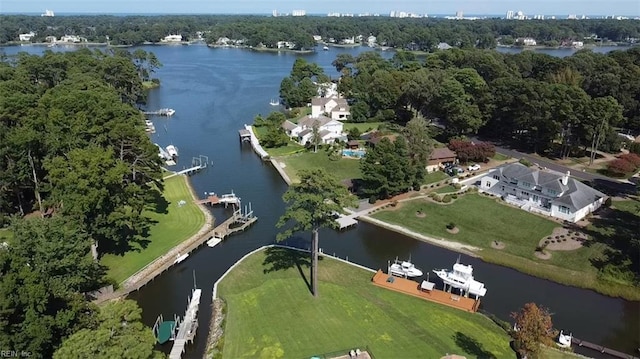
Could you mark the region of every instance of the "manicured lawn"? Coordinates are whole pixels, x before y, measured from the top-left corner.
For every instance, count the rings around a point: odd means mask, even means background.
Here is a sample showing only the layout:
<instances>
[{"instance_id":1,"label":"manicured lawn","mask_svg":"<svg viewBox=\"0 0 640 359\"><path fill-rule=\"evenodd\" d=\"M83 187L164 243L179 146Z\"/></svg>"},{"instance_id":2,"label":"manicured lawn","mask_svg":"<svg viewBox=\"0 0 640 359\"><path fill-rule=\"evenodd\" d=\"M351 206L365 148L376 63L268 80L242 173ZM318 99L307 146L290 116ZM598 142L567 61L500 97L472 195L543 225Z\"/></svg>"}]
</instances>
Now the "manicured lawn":
<instances>
[{"instance_id":1,"label":"manicured lawn","mask_svg":"<svg viewBox=\"0 0 640 359\"><path fill-rule=\"evenodd\" d=\"M468 194L458 198L455 202L447 205L438 204L424 199L406 202L398 209L378 212L372 217L400 225L418 232L438 237L446 238L480 247L490 247L492 241L497 240L503 242L507 245L504 251L529 258L531 257L539 240L552 232L553 228L559 226L555 222L497 203L495 199L486 198L476 194ZM459 229L459 234L450 234L447 230L445 225L453 221ZM414 215L419 210L427 214L425 218L420 218Z\"/></svg>"},{"instance_id":2,"label":"manicured lawn","mask_svg":"<svg viewBox=\"0 0 640 359\"><path fill-rule=\"evenodd\" d=\"M301 274L308 278L308 254L276 248L259 252L249 257L230 272L218 286L218 292L227 304L227 314L225 322L223 358L308 358L316 355L343 350L342 356L348 353L348 349L368 347L376 359L393 358L438 358L448 353L464 355L468 358L515 358L506 333L486 317L442 306L375 286L371 282L372 273L325 257L320 262L318 271L319 283L319 297L313 299ZM297 269L295 263L301 263L301 271Z\"/></svg>"},{"instance_id":3,"label":"manicured lawn","mask_svg":"<svg viewBox=\"0 0 640 359\"><path fill-rule=\"evenodd\" d=\"M445 179L451 178L447 175L447 174L441 171L435 171L426 174L423 183L425 184L429 184L439 182Z\"/></svg>"},{"instance_id":4,"label":"manicured lawn","mask_svg":"<svg viewBox=\"0 0 640 359\"><path fill-rule=\"evenodd\" d=\"M560 350L548 348L543 347L543 348L541 352L541 357L545 359L566 359L585 358L583 357L571 352L560 351Z\"/></svg>"},{"instance_id":5,"label":"manicured lawn","mask_svg":"<svg viewBox=\"0 0 640 359\"><path fill-rule=\"evenodd\" d=\"M144 248L137 247L127 252L123 255L105 255L100 261L108 267L108 276L120 283L152 261L165 253L170 249L198 232L205 223L205 216L194 202L186 182L187 178L183 176L175 176L164 181L164 197L168 203L163 203L162 199L144 212L146 216L152 219L155 223L151 226L148 245ZM178 202L182 200L186 201L185 205L179 207Z\"/></svg>"},{"instance_id":6,"label":"manicured lawn","mask_svg":"<svg viewBox=\"0 0 640 359\"><path fill-rule=\"evenodd\" d=\"M306 150L304 147L290 140L286 146L274 148L269 148L263 147L271 157L276 157L289 155ZM254 127L253 128L255 136L259 139L266 133L266 127L262 126L262 127Z\"/></svg>"},{"instance_id":7,"label":"manicured lawn","mask_svg":"<svg viewBox=\"0 0 640 359\"><path fill-rule=\"evenodd\" d=\"M450 193L457 192L459 189L455 187L452 185L447 185L436 189L434 192L440 194Z\"/></svg>"},{"instance_id":8,"label":"manicured lawn","mask_svg":"<svg viewBox=\"0 0 640 359\"><path fill-rule=\"evenodd\" d=\"M323 149L319 149L317 153L309 152L299 153L289 156L277 158L278 162L284 162L286 166L284 169L293 182L297 182L298 178L297 174L299 170L318 168L323 168L334 175L340 180L361 178L361 173L359 165L359 160L353 159L341 158L337 160L331 160L328 155Z\"/></svg>"},{"instance_id":9,"label":"manicured lawn","mask_svg":"<svg viewBox=\"0 0 640 359\"><path fill-rule=\"evenodd\" d=\"M511 157L498 153L496 153L492 158L497 161L504 161L509 159Z\"/></svg>"},{"instance_id":10,"label":"manicured lawn","mask_svg":"<svg viewBox=\"0 0 640 359\"><path fill-rule=\"evenodd\" d=\"M370 130L377 130L379 126L383 122L366 122L364 123L344 123L344 127L343 128L345 132L352 128L356 128L362 133L368 132Z\"/></svg>"}]
</instances>

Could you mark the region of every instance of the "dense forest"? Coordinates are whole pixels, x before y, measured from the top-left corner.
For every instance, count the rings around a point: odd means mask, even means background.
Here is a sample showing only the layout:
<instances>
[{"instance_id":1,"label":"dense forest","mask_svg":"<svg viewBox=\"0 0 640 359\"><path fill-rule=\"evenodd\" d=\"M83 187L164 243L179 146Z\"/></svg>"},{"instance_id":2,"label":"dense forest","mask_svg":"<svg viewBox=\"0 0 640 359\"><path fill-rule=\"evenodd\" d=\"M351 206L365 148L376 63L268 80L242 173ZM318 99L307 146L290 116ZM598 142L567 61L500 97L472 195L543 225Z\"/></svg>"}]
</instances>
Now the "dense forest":
<instances>
[{"instance_id":1,"label":"dense forest","mask_svg":"<svg viewBox=\"0 0 640 359\"><path fill-rule=\"evenodd\" d=\"M454 49L435 53L419 58L410 52L399 51L389 60L385 60L376 52L365 52L356 57L341 53L333 63L341 75L337 88L351 103L351 122L374 122L385 121L403 124L411 119L414 110L444 128L448 137L481 134L487 137L514 143L528 150L541 153L555 149L554 144L561 143L560 156L567 156L591 146L607 151L619 149L621 145L617 128L640 131L640 48L633 48L626 51L614 51L607 54L598 54L585 49L569 57L561 58L528 51L517 54L502 54L495 51ZM308 89L315 80L325 77L318 67L299 59L294 65L291 76L283 79L280 92L283 102L291 106L307 103L314 94L314 88Z\"/></svg>"},{"instance_id":2,"label":"dense forest","mask_svg":"<svg viewBox=\"0 0 640 359\"><path fill-rule=\"evenodd\" d=\"M144 100L141 79L149 74L148 54L141 50L134 54L124 51L105 52L82 49L76 52L58 53L46 51L43 56L22 54L0 64L0 209L0 227L10 224L12 236L0 247L0 347L30 353L32 357L51 358L63 340L82 328L84 334L65 347L65 353L85 353L70 357L84 357L97 347L86 345L96 340L113 354L120 340L139 341L139 347L130 348L137 354L129 357L151 357L154 340L139 322L140 315L134 304L119 304L99 310L87 301L83 295L106 284L105 268L94 259L105 253L117 253L126 249L132 241L141 241L150 223L142 212L151 199L161 195L161 170L157 150L145 133L143 117L135 105ZM121 328L104 328L104 320L127 325ZM95 333L113 333L99 338Z\"/></svg>"},{"instance_id":3,"label":"dense forest","mask_svg":"<svg viewBox=\"0 0 640 359\"><path fill-rule=\"evenodd\" d=\"M312 35L318 35L325 39L333 38L337 41L347 38L372 35L377 37L378 44L403 49L431 51L440 41L462 48L494 48L499 38L504 43L511 44L516 38L529 37L537 39L539 43L554 46L573 40L589 42L608 40L618 42L629 42L640 37L640 22L632 20L531 20L523 21L496 19L465 21L430 18L414 19L403 19L384 17L335 18L331 17L283 17L214 15L150 16L69 16L41 17L16 15L12 16L0 16L0 43L16 42L20 33L36 32L32 42L44 42L47 36L75 35L84 37L90 42L107 42L107 36L112 45L133 45L157 41L170 34L181 34L185 40L199 39L197 33L204 34L208 43L214 43L220 36L243 41L245 45L254 46L261 44L273 48L278 41L289 41L295 43L297 48L309 48L315 45Z\"/></svg>"}]
</instances>

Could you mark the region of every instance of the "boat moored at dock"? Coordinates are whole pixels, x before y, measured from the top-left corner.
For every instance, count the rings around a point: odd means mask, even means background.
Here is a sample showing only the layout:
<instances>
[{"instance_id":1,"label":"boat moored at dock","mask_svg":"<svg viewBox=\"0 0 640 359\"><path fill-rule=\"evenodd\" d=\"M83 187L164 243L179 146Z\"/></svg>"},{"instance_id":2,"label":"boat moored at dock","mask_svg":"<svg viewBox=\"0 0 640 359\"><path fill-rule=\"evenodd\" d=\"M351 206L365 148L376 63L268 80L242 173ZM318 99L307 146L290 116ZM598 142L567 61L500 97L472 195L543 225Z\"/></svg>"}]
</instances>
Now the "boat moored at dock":
<instances>
[{"instance_id":1,"label":"boat moored at dock","mask_svg":"<svg viewBox=\"0 0 640 359\"><path fill-rule=\"evenodd\" d=\"M434 269L433 271L443 282L446 288L447 284L451 288L459 289L466 298L470 294L474 295L477 298L482 297L486 294L487 290L481 282L475 280L473 276L473 269L471 265L466 265L459 263L459 257L454 265L452 270L444 269Z\"/></svg>"},{"instance_id":2,"label":"boat moored at dock","mask_svg":"<svg viewBox=\"0 0 640 359\"><path fill-rule=\"evenodd\" d=\"M171 159L175 160L178 156L178 148L173 145L168 145L166 148L166 152L170 158Z\"/></svg>"},{"instance_id":3,"label":"boat moored at dock","mask_svg":"<svg viewBox=\"0 0 640 359\"><path fill-rule=\"evenodd\" d=\"M388 273L398 276L403 277L419 277L423 275L423 271L419 269L412 263L410 259L406 261L401 261L396 258L393 264L390 264L388 268Z\"/></svg>"}]
</instances>

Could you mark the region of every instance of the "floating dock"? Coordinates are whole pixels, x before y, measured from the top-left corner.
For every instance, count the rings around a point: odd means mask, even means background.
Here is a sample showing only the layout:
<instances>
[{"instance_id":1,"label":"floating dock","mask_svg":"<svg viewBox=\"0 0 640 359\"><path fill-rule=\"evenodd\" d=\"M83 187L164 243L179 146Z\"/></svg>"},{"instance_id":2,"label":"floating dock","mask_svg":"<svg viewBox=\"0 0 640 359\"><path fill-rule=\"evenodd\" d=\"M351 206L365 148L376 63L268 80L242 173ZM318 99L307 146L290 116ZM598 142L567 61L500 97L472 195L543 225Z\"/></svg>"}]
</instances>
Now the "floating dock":
<instances>
[{"instance_id":1,"label":"floating dock","mask_svg":"<svg viewBox=\"0 0 640 359\"><path fill-rule=\"evenodd\" d=\"M465 311L470 312L476 312L480 306L480 301L436 289L428 289L434 286L424 286L415 281L394 276L385 273L381 270L377 271L372 280L374 285L412 296Z\"/></svg>"},{"instance_id":2,"label":"floating dock","mask_svg":"<svg viewBox=\"0 0 640 359\"><path fill-rule=\"evenodd\" d=\"M243 213L242 208L238 208L231 217L224 222L218 226L213 230L213 238L222 240L228 236L239 231L243 231L256 221L257 221L257 217L254 216L251 208L251 204L249 202L249 206L245 208Z\"/></svg>"},{"instance_id":3,"label":"floating dock","mask_svg":"<svg viewBox=\"0 0 640 359\"><path fill-rule=\"evenodd\" d=\"M613 357L624 359L640 359L636 356L624 353L599 345L585 341L572 337L572 344L577 345L581 347L588 348Z\"/></svg>"},{"instance_id":4,"label":"floating dock","mask_svg":"<svg viewBox=\"0 0 640 359\"><path fill-rule=\"evenodd\" d=\"M346 229L351 227L357 225L358 221L355 218L356 214L355 216L354 214L350 215L337 214L336 222L338 223L340 231L341 230Z\"/></svg>"},{"instance_id":5,"label":"floating dock","mask_svg":"<svg viewBox=\"0 0 640 359\"><path fill-rule=\"evenodd\" d=\"M169 356L170 359L180 359L185 350L185 345L193 342L198 326L198 321L197 316L199 308L201 293L201 289L194 289L188 303L187 309L184 317L178 324L177 334L174 339L174 343Z\"/></svg>"}]
</instances>

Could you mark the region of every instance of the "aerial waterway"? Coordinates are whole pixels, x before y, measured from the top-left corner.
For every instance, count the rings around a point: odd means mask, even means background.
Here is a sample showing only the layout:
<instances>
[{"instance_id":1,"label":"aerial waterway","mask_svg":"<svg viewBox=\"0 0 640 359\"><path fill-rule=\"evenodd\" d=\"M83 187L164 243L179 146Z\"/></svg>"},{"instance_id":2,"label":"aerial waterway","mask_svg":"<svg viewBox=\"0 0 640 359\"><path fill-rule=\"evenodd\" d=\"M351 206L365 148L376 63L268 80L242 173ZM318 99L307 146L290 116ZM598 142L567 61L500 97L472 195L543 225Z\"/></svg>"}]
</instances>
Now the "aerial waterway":
<instances>
[{"instance_id":1,"label":"aerial waterway","mask_svg":"<svg viewBox=\"0 0 640 359\"><path fill-rule=\"evenodd\" d=\"M274 109L269 104L270 99L278 96L279 85L283 77L287 76L297 56L290 54L258 53L235 49L211 49L204 46L150 46L143 49L154 52L164 66L157 71L162 85L150 93L148 108L172 108L177 111L171 119L158 117L155 126L164 130L151 135L154 143L175 143L184 159L206 155L216 166L190 178L196 192L241 193L243 201L251 202L253 211L260 218L249 231L238 233L212 248L205 246L192 253L188 259L164 273L132 296L142 306L144 322L151 327L160 313L166 318L183 312L193 285L192 275L195 269L202 292L199 327L194 344L186 347L186 357L197 356L204 351L210 311L211 286L234 262L253 249L273 242L276 234L275 223L284 209L281 197L287 186L270 163L262 161L248 145L243 146L238 139L238 130L259 114L265 115ZM635 354L640 341L640 303L607 297L594 292L565 286L523 274L511 269L485 263L480 260L462 255L462 262L473 265L475 276L491 289L480 307L505 320L526 302L535 302L551 309L555 326L584 340L622 351ZM389 259L411 257L414 264L426 270L449 267L459 257L456 253L361 222L355 228L341 233L323 229L320 234L320 246L324 251L371 268L385 268ZM331 64L338 52L356 54L370 49L361 47L348 49L333 48L304 56L307 60L317 62L331 75L337 75ZM19 51L42 52L47 48L32 47L0 48L8 55ZM227 218L233 213L231 208L215 207L210 210L218 218ZM596 351L583 351L588 356L599 357ZM384 57L391 57L393 52L381 52ZM170 345L163 349L169 353Z\"/></svg>"}]
</instances>

